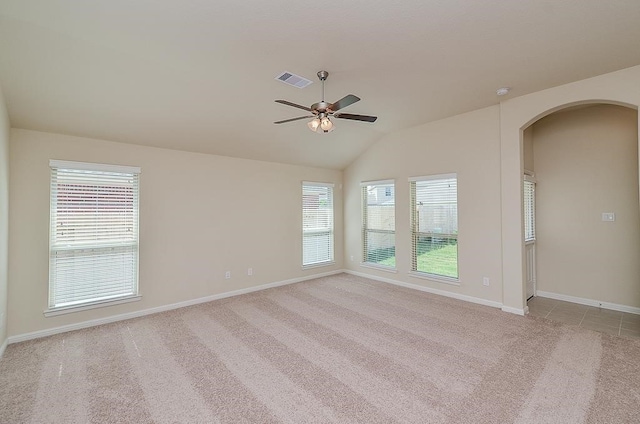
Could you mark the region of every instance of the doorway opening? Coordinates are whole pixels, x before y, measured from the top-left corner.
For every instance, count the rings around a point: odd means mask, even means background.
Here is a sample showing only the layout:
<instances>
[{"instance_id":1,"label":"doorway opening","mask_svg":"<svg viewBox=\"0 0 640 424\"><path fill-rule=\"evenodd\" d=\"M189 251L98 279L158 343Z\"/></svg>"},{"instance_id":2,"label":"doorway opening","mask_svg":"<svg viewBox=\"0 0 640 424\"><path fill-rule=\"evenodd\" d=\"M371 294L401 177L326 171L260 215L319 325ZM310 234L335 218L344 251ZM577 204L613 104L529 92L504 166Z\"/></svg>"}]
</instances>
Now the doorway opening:
<instances>
[{"instance_id":1,"label":"doorway opening","mask_svg":"<svg viewBox=\"0 0 640 424\"><path fill-rule=\"evenodd\" d=\"M579 325L583 322L621 333L623 312L640 315L640 230L638 159L638 114L636 109L608 104L591 104L561 109L535 122L523 132L523 154L527 176L523 178L525 237L526 297L530 312L546 312L547 318L567 321ZM528 207L526 198L528 187L532 198ZM602 321L592 316L614 315ZM527 219L533 219L533 227L527 229ZM629 330L640 330L632 325L624 325ZM540 297L550 301L537 301Z\"/></svg>"}]
</instances>

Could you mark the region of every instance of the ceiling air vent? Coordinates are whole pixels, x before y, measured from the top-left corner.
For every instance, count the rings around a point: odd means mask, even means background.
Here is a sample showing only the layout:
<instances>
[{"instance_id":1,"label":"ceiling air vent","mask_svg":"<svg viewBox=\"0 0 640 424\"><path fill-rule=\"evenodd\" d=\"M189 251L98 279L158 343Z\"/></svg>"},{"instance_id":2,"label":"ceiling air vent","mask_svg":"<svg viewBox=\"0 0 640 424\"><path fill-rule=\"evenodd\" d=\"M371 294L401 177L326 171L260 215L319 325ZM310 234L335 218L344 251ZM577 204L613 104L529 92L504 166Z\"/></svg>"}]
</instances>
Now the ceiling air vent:
<instances>
[{"instance_id":1,"label":"ceiling air vent","mask_svg":"<svg viewBox=\"0 0 640 424\"><path fill-rule=\"evenodd\" d=\"M292 86L299 88L304 88L311 84L312 81L300 76L285 71L276 77L275 79L285 83Z\"/></svg>"}]
</instances>

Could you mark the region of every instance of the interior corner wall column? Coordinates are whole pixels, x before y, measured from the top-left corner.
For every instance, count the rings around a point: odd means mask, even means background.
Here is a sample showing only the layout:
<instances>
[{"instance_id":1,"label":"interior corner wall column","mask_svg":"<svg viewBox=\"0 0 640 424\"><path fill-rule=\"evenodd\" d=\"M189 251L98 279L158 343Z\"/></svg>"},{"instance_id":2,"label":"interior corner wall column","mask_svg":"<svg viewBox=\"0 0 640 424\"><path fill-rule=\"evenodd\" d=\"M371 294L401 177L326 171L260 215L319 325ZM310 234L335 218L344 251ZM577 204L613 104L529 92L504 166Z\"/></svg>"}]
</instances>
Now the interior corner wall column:
<instances>
[{"instance_id":1,"label":"interior corner wall column","mask_svg":"<svg viewBox=\"0 0 640 424\"><path fill-rule=\"evenodd\" d=\"M2 356L3 350L8 333L8 268L8 235L9 231L8 224L9 220L8 216L9 212L9 154L10 132L10 122L1 86L0 88L0 356Z\"/></svg>"},{"instance_id":2,"label":"interior corner wall column","mask_svg":"<svg viewBox=\"0 0 640 424\"><path fill-rule=\"evenodd\" d=\"M502 268L503 290L503 308L511 312L521 311L524 315L525 300L524 283L525 279L524 270L524 248L522 230L523 226L522 193L523 154L522 131L518 125L514 126L514 119L508 119L510 110L501 102L500 112L501 116L501 134L500 138L501 150L501 202L502 224Z\"/></svg>"},{"instance_id":3,"label":"interior corner wall column","mask_svg":"<svg viewBox=\"0 0 640 424\"><path fill-rule=\"evenodd\" d=\"M639 170L640 168L640 107L639 105L638 112L638 158ZM639 200L640 198L640 170L638 174L639 186ZM639 203L639 207L640 209L640 205Z\"/></svg>"}]
</instances>

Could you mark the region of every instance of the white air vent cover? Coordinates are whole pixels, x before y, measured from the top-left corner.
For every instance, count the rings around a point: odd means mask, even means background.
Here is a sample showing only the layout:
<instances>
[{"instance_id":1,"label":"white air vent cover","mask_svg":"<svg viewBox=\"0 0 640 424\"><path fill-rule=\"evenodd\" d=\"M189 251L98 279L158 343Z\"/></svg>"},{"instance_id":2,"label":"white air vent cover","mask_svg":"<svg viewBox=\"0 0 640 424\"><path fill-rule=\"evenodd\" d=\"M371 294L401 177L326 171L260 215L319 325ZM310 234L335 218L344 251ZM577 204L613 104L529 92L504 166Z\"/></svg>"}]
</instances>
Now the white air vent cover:
<instances>
[{"instance_id":1,"label":"white air vent cover","mask_svg":"<svg viewBox=\"0 0 640 424\"><path fill-rule=\"evenodd\" d=\"M285 83L292 86L299 88L304 88L311 84L312 81L300 76L285 71L276 77L275 79Z\"/></svg>"}]
</instances>

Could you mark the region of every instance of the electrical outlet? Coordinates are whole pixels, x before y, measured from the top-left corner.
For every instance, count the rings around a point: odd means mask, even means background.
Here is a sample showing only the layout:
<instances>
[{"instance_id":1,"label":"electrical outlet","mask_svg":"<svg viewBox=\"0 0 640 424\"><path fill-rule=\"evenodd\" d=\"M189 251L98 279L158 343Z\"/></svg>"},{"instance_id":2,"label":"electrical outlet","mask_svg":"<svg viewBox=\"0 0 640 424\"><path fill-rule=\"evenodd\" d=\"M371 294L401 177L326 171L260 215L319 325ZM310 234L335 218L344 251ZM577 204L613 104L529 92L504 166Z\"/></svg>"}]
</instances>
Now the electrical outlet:
<instances>
[{"instance_id":1,"label":"electrical outlet","mask_svg":"<svg viewBox=\"0 0 640 424\"><path fill-rule=\"evenodd\" d=\"M228 270L225 274L225 279L230 279L231 277L231 272L229 271Z\"/></svg>"},{"instance_id":2,"label":"electrical outlet","mask_svg":"<svg viewBox=\"0 0 640 424\"><path fill-rule=\"evenodd\" d=\"M483 284L484 286L488 286L490 285L490 281L489 277L483 277Z\"/></svg>"},{"instance_id":3,"label":"electrical outlet","mask_svg":"<svg viewBox=\"0 0 640 424\"><path fill-rule=\"evenodd\" d=\"M247 275L251 276L253 275L253 271L252 268L248 268Z\"/></svg>"},{"instance_id":4,"label":"electrical outlet","mask_svg":"<svg viewBox=\"0 0 640 424\"><path fill-rule=\"evenodd\" d=\"M350 259L353 263L354 259L354 256L352 255L351 254Z\"/></svg>"}]
</instances>

